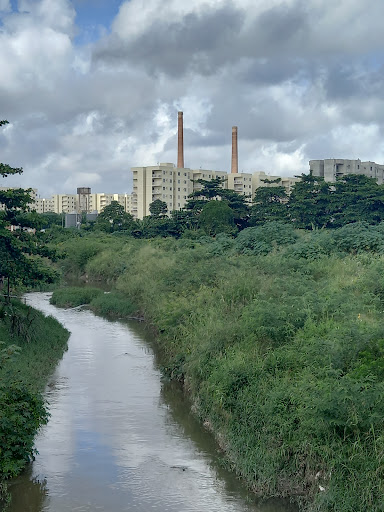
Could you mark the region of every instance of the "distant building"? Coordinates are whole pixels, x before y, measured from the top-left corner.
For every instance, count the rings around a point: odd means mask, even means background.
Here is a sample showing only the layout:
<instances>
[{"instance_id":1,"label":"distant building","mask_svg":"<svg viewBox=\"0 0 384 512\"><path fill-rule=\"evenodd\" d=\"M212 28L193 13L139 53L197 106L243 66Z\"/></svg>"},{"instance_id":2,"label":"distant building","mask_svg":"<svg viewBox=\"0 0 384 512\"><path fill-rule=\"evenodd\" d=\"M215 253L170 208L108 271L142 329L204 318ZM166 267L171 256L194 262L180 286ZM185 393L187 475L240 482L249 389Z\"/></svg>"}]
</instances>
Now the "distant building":
<instances>
[{"instance_id":1,"label":"distant building","mask_svg":"<svg viewBox=\"0 0 384 512\"><path fill-rule=\"evenodd\" d=\"M167 203L168 211L179 210L184 207L188 198L189 194L200 189L202 185L192 182L200 179L209 180L219 177L226 177L227 173L219 171L203 170L194 170L187 168L177 168L171 163L161 163L157 166L139 167L132 168L133 178L132 208L131 212L134 217L141 219L145 216L150 215L149 206L152 202L158 199Z\"/></svg>"},{"instance_id":2,"label":"distant building","mask_svg":"<svg viewBox=\"0 0 384 512\"><path fill-rule=\"evenodd\" d=\"M314 176L323 177L326 182L335 182L337 179L350 174L361 174L375 179L378 184L384 184L384 165L369 161L363 162L359 159L355 160L341 159L325 159L323 160L310 160L309 163L310 169L313 173Z\"/></svg>"}]
</instances>

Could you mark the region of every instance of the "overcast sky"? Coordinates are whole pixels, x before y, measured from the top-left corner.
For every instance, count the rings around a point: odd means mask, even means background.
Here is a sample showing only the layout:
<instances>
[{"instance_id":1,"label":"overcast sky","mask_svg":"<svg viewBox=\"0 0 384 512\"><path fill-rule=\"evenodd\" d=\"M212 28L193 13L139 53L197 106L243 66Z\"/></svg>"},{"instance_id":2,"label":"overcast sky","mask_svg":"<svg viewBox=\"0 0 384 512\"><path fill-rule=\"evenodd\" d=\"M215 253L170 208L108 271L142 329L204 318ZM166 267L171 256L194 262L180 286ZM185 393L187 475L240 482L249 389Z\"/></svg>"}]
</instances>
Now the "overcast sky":
<instances>
[{"instance_id":1,"label":"overcast sky","mask_svg":"<svg viewBox=\"0 0 384 512\"><path fill-rule=\"evenodd\" d=\"M245 172L263 171L287 176L308 172L308 159L337 158L359 158L384 163L384 35L382 27L384 2L377 0L188 0L0 0L0 118L10 122L0 133L0 161L25 169L21 177L1 179L0 186L37 186L41 198L56 193L74 193L77 186L90 186L94 192L132 192L131 167L176 161L177 110L184 110L185 166L229 171L231 158L231 127L237 124L239 132L239 170Z\"/></svg>"}]
</instances>

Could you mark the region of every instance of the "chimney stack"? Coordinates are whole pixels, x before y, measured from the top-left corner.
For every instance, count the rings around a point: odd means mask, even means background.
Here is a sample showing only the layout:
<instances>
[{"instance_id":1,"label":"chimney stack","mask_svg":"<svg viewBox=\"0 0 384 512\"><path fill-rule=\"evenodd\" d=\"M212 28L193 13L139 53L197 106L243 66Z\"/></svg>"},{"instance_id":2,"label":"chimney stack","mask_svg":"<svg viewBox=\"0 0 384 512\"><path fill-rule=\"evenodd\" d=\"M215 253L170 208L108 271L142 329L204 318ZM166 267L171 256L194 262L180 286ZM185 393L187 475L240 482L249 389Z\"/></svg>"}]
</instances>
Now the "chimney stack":
<instances>
[{"instance_id":1,"label":"chimney stack","mask_svg":"<svg viewBox=\"0 0 384 512\"><path fill-rule=\"evenodd\" d=\"M183 112L178 112L178 147L177 164L177 168L184 168L184 157L183 136Z\"/></svg>"},{"instance_id":2,"label":"chimney stack","mask_svg":"<svg viewBox=\"0 0 384 512\"><path fill-rule=\"evenodd\" d=\"M231 173L238 173L238 143L237 126L233 126L232 129L232 154L231 169Z\"/></svg>"}]
</instances>

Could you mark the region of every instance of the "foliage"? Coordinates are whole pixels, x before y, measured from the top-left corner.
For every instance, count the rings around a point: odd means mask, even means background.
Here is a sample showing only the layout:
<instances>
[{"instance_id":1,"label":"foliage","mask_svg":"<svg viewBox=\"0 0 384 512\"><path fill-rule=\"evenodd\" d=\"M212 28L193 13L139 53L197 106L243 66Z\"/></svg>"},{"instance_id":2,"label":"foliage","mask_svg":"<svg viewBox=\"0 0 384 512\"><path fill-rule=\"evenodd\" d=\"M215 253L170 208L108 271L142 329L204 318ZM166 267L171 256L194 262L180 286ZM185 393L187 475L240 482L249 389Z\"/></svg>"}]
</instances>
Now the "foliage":
<instances>
[{"instance_id":1,"label":"foliage","mask_svg":"<svg viewBox=\"0 0 384 512\"><path fill-rule=\"evenodd\" d=\"M2 478L6 477L15 476L23 469L25 465L33 459L34 451L33 446L35 434L39 427L47 422L48 418L48 414L41 396L35 393L32 393L22 387L16 385L9 387L0 387L0 474Z\"/></svg>"},{"instance_id":2,"label":"foliage","mask_svg":"<svg viewBox=\"0 0 384 512\"><path fill-rule=\"evenodd\" d=\"M208 421L236 470L256 492L265 496L297 496L303 510L312 511L331 510L343 512L382 512L384 484L382 461L384 430L382 419L384 412L384 329L382 319L384 299L384 257L382 250L383 225L351 224L338 229L297 231L291 223L270 222L263 225L244 229L235 239L226 234L189 239L115 240L111 246L89 258L85 267L89 280L110 276L113 293L99 295L94 301L106 302L110 313L131 315L132 308L144 314L157 330L159 344L164 354L163 369L167 376L183 382L202 421ZM78 245L91 243L89 239L78 238Z\"/></svg>"},{"instance_id":3,"label":"foliage","mask_svg":"<svg viewBox=\"0 0 384 512\"><path fill-rule=\"evenodd\" d=\"M29 228L39 227L39 221L35 214L28 214L29 205L32 201L30 195L31 189L11 189L0 191L0 203L4 208L0 213L0 283L7 282L6 296L10 296L10 287L19 283L27 285L32 285L38 282L54 282L57 278L56 272L44 263L43 258L56 259L55 250L49 250L31 231L25 231ZM6 164L0 164L0 175L4 178L9 175L22 173L22 168L12 168ZM0 127L8 122L0 121ZM11 231L12 226L17 230Z\"/></svg>"},{"instance_id":4,"label":"foliage","mask_svg":"<svg viewBox=\"0 0 384 512\"><path fill-rule=\"evenodd\" d=\"M299 181L294 184L288 203L289 215L291 219L298 228L311 229L329 227L332 221L331 204L331 190L329 185L321 177L313 176L312 170L308 175L302 174Z\"/></svg>"},{"instance_id":5,"label":"foliage","mask_svg":"<svg viewBox=\"0 0 384 512\"><path fill-rule=\"evenodd\" d=\"M233 232L234 224L234 215L232 209L225 202L219 201L209 201L202 209L199 218L199 226L209 235L215 235L221 232Z\"/></svg>"},{"instance_id":6,"label":"foliage","mask_svg":"<svg viewBox=\"0 0 384 512\"><path fill-rule=\"evenodd\" d=\"M65 350L68 337L68 332L55 320L51 317L47 317L16 300L12 300L8 303L3 300L0 304L0 341L2 339L0 355L0 502L2 498L1 491L5 489L3 479L18 474L34 456L33 441L35 435L40 426L46 423L48 416L47 409L41 394L52 371Z\"/></svg>"},{"instance_id":7,"label":"foliage","mask_svg":"<svg viewBox=\"0 0 384 512\"><path fill-rule=\"evenodd\" d=\"M270 186L268 187L259 187L256 191L253 200L253 204L251 208L249 223L250 226L254 226L266 223L272 221L288 221L288 209L287 205L288 197L285 188L282 186Z\"/></svg>"},{"instance_id":8,"label":"foliage","mask_svg":"<svg viewBox=\"0 0 384 512\"><path fill-rule=\"evenodd\" d=\"M91 301L90 308L97 314L113 318L127 318L133 315L136 311L136 307L134 306L129 298L120 293L114 292L105 292L98 295Z\"/></svg>"},{"instance_id":9,"label":"foliage","mask_svg":"<svg viewBox=\"0 0 384 512\"><path fill-rule=\"evenodd\" d=\"M384 220L384 189L383 185L378 185L375 179L362 175L348 175L337 181L334 187L332 202L333 209L332 214L332 226L336 227L340 227L350 223L359 222L366 222L370 224L377 224Z\"/></svg>"},{"instance_id":10,"label":"foliage","mask_svg":"<svg viewBox=\"0 0 384 512\"><path fill-rule=\"evenodd\" d=\"M97 228L108 233L119 231L124 231L131 230L134 222L133 217L131 214L125 212L124 207L117 201L112 201L111 204L107 205L103 210L98 216L95 224L96 228Z\"/></svg>"},{"instance_id":11,"label":"foliage","mask_svg":"<svg viewBox=\"0 0 384 512\"><path fill-rule=\"evenodd\" d=\"M160 217L166 215L168 210L167 203L158 199L154 200L151 204L150 202L149 208L150 214L155 217Z\"/></svg>"},{"instance_id":12,"label":"foliage","mask_svg":"<svg viewBox=\"0 0 384 512\"><path fill-rule=\"evenodd\" d=\"M275 248L292 243L298 238L293 227L281 222L274 221L265 224L259 227L253 227L247 228L240 232L236 240L236 248L240 253L247 254L266 254Z\"/></svg>"},{"instance_id":13,"label":"foliage","mask_svg":"<svg viewBox=\"0 0 384 512\"><path fill-rule=\"evenodd\" d=\"M88 304L95 298L99 295L103 293L101 289L86 287L64 287L66 288L61 288L54 291L50 300L51 304L61 307L76 307L81 305Z\"/></svg>"}]
</instances>

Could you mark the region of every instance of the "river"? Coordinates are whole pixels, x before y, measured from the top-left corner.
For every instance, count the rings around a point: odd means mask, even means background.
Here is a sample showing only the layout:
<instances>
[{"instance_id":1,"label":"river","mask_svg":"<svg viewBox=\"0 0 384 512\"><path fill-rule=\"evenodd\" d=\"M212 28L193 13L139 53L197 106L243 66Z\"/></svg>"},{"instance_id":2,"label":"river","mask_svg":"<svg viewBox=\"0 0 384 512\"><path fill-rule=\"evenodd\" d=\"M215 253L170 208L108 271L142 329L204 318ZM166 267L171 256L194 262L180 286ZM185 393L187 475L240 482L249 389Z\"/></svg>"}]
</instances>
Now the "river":
<instances>
[{"instance_id":1,"label":"river","mask_svg":"<svg viewBox=\"0 0 384 512\"><path fill-rule=\"evenodd\" d=\"M12 502L6 512L123 512L127 511L186 512L294 512L296 508L283 501L277 500L261 503L254 498L234 475L223 466L221 453L212 436L192 416L182 391L178 386L162 383L150 335L142 324L106 320L86 310L69 310L59 309L49 304L49 293L32 293L27 295L27 302L34 307L57 318L71 333L67 351L52 376L46 390L51 416L49 422L41 431L36 440L38 454L33 464L19 477L11 481L10 487Z\"/></svg>"}]
</instances>

